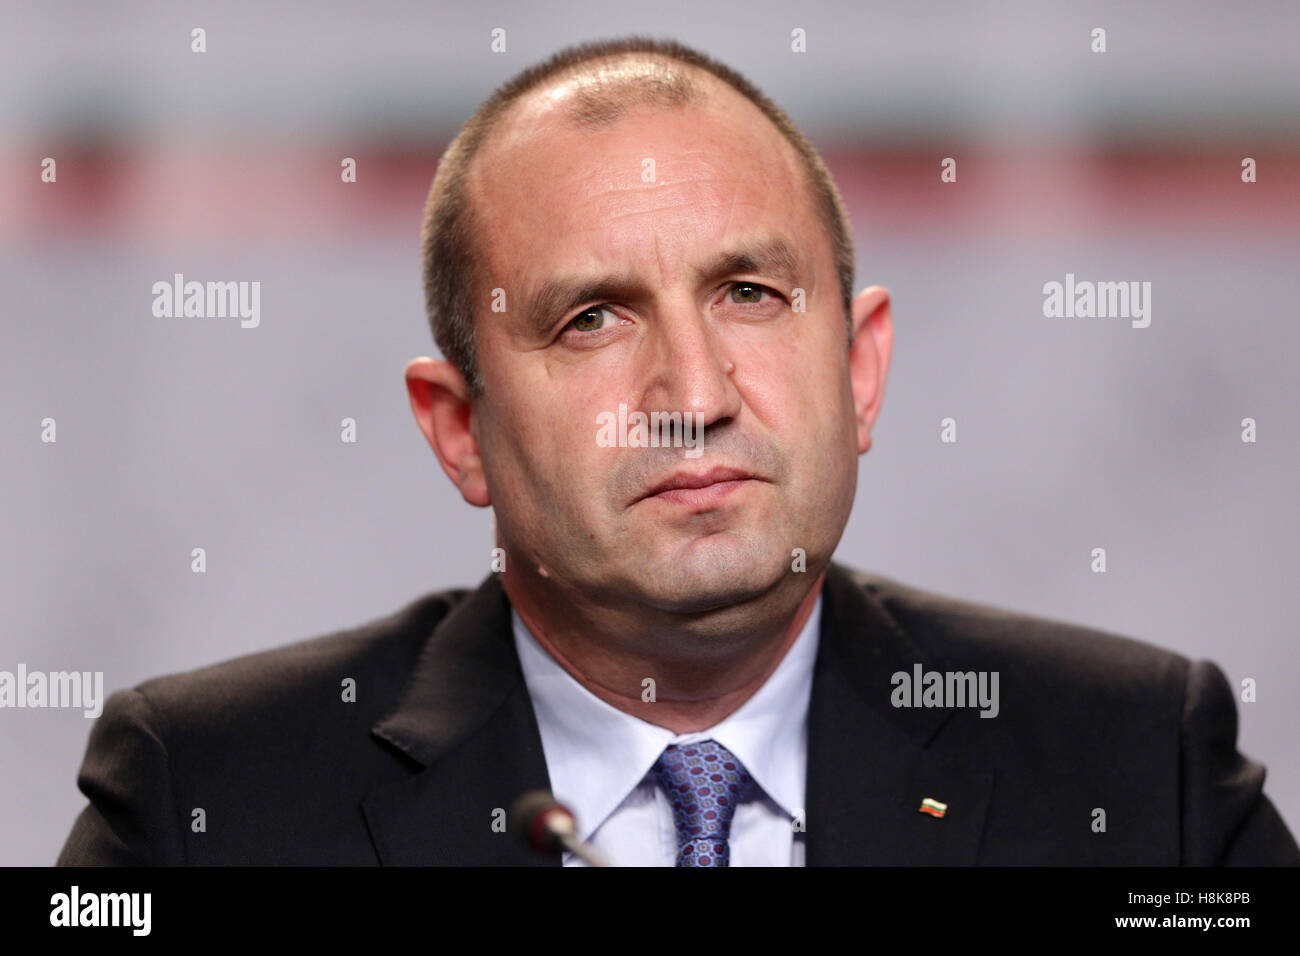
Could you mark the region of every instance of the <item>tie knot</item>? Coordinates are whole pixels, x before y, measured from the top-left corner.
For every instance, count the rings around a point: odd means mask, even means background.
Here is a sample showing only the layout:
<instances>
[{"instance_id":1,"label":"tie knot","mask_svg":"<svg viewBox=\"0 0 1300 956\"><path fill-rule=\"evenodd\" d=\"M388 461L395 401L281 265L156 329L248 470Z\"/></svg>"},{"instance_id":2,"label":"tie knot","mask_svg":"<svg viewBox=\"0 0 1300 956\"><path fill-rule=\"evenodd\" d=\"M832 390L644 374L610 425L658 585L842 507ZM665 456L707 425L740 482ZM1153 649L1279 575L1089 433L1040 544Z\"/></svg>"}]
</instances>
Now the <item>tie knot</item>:
<instances>
[{"instance_id":1,"label":"tie knot","mask_svg":"<svg viewBox=\"0 0 1300 956\"><path fill-rule=\"evenodd\" d=\"M679 849L677 866L727 866L729 862L729 834L735 807L750 795L755 782L733 753L712 739L691 744L668 746L653 766L653 773L672 804Z\"/></svg>"}]
</instances>

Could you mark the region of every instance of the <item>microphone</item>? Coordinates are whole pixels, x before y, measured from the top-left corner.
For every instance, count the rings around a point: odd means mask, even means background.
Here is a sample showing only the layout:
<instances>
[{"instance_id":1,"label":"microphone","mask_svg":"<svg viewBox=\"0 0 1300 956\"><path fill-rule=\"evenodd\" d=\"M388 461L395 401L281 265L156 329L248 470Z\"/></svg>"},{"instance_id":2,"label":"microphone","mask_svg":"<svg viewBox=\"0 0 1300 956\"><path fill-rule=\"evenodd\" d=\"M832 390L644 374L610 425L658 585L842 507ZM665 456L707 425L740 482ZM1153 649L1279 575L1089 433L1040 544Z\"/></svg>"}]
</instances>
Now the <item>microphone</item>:
<instances>
[{"instance_id":1,"label":"microphone","mask_svg":"<svg viewBox=\"0 0 1300 956\"><path fill-rule=\"evenodd\" d=\"M524 793L514 803L508 816L510 828L520 834L526 845L542 855L554 855L566 850L572 852L590 866L601 867L610 865L594 848L578 839L576 821L572 812L557 800L549 791L535 790Z\"/></svg>"}]
</instances>

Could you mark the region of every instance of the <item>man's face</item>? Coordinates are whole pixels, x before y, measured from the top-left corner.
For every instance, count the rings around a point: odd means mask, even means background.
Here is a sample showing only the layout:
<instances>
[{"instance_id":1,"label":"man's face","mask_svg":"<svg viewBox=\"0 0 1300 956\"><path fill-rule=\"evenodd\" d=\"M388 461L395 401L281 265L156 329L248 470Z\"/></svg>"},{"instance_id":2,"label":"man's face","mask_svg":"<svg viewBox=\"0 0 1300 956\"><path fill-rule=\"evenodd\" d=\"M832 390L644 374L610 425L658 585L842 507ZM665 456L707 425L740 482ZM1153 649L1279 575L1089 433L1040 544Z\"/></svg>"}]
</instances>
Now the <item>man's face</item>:
<instances>
[{"instance_id":1,"label":"man's face","mask_svg":"<svg viewBox=\"0 0 1300 956\"><path fill-rule=\"evenodd\" d=\"M564 115L565 88L523 101L492 136L475 164L470 187L489 289L505 290L504 312L480 303L475 334L485 390L471 414L499 532L510 561L542 569L553 584L610 607L646 606L688 614L759 597L790 575L794 549L804 549L810 567L834 551L849 515L855 489L859 443L848 374L847 333L830 240L817 215L794 150L758 109L728 89L684 110L637 107L598 133L573 127ZM617 416L621 402L631 412L693 413L703 426L701 455L684 447L620 447L598 440L600 413ZM609 287L577 298L550 295L553 311L534 307L547 285L579 289L607 280ZM683 475L697 479L736 478L691 491L651 492L665 481ZM753 268L718 261L726 253L751 253ZM783 242L794 261L756 254Z\"/></svg>"}]
</instances>

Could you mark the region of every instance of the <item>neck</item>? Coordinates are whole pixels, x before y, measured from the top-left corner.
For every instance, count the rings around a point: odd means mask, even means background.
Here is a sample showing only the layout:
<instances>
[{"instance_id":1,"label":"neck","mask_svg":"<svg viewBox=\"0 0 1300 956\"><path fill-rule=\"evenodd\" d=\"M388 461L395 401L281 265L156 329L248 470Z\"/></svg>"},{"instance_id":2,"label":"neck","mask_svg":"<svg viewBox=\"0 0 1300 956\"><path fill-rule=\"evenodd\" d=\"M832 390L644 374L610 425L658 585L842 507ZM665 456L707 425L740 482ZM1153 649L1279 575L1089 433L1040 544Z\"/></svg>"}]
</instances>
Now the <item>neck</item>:
<instances>
[{"instance_id":1,"label":"neck","mask_svg":"<svg viewBox=\"0 0 1300 956\"><path fill-rule=\"evenodd\" d=\"M504 582L511 604L537 641L561 667L591 693L619 710L680 734L708 729L737 710L758 691L776 669L805 626L824 584L824 568L792 609L777 615L773 620L723 642L714 637L700 654L665 655L657 652L666 646L681 646L679 642L657 641L646 649L602 638L602 631L588 624L574 626L574 608L568 607L564 626L553 626L540 603L529 598L507 572Z\"/></svg>"}]
</instances>

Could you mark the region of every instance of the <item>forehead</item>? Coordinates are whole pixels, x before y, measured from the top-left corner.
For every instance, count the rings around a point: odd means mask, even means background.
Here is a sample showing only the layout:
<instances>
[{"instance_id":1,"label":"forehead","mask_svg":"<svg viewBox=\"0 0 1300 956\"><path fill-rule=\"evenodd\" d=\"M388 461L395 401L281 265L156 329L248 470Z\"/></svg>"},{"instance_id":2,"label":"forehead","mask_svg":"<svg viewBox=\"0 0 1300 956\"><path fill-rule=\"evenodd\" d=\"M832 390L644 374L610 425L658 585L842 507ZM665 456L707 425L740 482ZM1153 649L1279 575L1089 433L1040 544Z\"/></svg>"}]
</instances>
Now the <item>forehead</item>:
<instances>
[{"instance_id":1,"label":"forehead","mask_svg":"<svg viewBox=\"0 0 1300 956\"><path fill-rule=\"evenodd\" d=\"M683 106L633 102L595 130L575 121L574 114L591 96L581 81L571 81L528 94L505 113L475 160L467 185L479 227L480 247L494 275L546 271L552 266L586 260L603 264L633 260L651 244L659 254L687 254L745 232L781 232L796 240L818 226L800 156L770 120L743 96L710 76L699 81L704 95Z\"/></svg>"}]
</instances>

